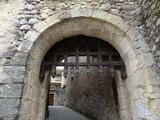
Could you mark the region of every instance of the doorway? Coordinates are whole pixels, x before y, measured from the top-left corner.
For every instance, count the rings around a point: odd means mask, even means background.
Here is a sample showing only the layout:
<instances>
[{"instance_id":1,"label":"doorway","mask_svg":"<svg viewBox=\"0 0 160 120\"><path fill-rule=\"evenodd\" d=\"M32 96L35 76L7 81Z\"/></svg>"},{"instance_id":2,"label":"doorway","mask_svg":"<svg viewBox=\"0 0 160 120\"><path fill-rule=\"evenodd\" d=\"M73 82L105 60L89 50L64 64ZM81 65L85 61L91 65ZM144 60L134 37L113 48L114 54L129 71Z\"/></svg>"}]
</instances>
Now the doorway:
<instances>
[{"instance_id":1,"label":"doorway","mask_svg":"<svg viewBox=\"0 0 160 120\"><path fill-rule=\"evenodd\" d=\"M48 85L48 90L46 110L46 117L50 117L49 113L52 112L48 110L48 106L64 106L77 112L91 119L100 120L120 120L119 109L119 100L116 79L116 70L121 71L121 78L125 79L127 76L124 63L119 54L112 46L102 40L96 38L84 36L85 35L80 35L73 37L67 38L55 44L48 52L44 58L41 65L40 79L43 80L44 75L46 70L50 70L50 75Z\"/></svg>"}]
</instances>

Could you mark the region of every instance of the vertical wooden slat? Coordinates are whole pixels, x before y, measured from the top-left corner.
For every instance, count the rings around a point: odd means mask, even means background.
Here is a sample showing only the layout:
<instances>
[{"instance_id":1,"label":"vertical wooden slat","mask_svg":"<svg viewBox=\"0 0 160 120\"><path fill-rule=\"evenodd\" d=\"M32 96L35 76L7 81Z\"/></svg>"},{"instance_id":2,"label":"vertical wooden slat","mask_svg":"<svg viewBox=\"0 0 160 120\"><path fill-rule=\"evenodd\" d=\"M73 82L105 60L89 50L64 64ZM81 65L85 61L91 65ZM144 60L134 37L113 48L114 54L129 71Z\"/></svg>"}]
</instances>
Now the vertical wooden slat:
<instances>
[{"instance_id":1,"label":"vertical wooden slat","mask_svg":"<svg viewBox=\"0 0 160 120\"><path fill-rule=\"evenodd\" d=\"M74 70L74 66L72 66L70 70L71 74L71 79L75 78L74 77L74 72L75 74Z\"/></svg>"},{"instance_id":2,"label":"vertical wooden slat","mask_svg":"<svg viewBox=\"0 0 160 120\"><path fill-rule=\"evenodd\" d=\"M79 74L79 47L80 46L76 45L76 62L75 71L75 75L78 76Z\"/></svg>"},{"instance_id":3,"label":"vertical wooden slat","mask_svg":"<svg viewBox=\"0 0 160 120\"><path fill-rule=\"evenodd\" d=\"M65 55L64 58L64 64L65 62L64 69L64 76L66 79L68 72L68 64L67 66L68 60L68 55Z\"/></svg>"},{"instance_id":4,"label":"vertical wooden slat","mask_svg":"<svg viewBox=\"0 0 160 120\"><path fill-rule=\"evenodd\" d=\"M54 78L56 75L56 62L57 56L55 54L53 57L53 63L54 63L52 67L51 76Z\"/></svg>"},{"instance_id":5,"label":"vertical wooden slat","mask_svg":"<svg viewBox=\"0 0 160 120\"><path fill-rule=\"evenodd\" d=\"M123 79L127 78L126 70L125 65L122 59L121 60L121 78Z\"/></svg>"},{"instance_id":6,"label":"vertical wooden slat","mask_svg":"<svg viewBox=\"0 0 160 120\"><path fill-rule=\"evenodd\" d=\"M103 67L101 63L102 63L102 55L100 54L98 54L98 62L99 66L98 69L98 73L101 74L103 73ZM101 43L98 43L97 52L100 53L102 49L101 48Z\"/></svg>"},{"instance_id":7,"label":"vertical wooden slat","mask_svg":"<svg viewBox=\"0 0 160 120\"><path fill-rule=\"evenodd\" d=\"M45 59L43 59L41 64L40 69L39 77L40 81L43 81L44 80L45 72Z\"/></svg>"},{"instance_id":8,"label":"vertical wooden slat","mask_svg":"<svg viewBox=\"0 0 160 120\"><path fill-rule=\"evenodd\" d=\"M87 54L86 52L87 56L87 73L89 77L91 73L91 71L90 60L89 47L87 46L86 50L87 48Z\"/></svg>"},{"instance_id":9,"label":"vertical wooden slat","mask_svg":"<svg viewBox=\"0 0 160 120\"><path fill-rule=\"evenodd\" d=\"M110 65L109 69L112 79L114 78L115 74L114 66L112 62L113 60L111 50L109 50L109 59Z\"/></svg>"}]
</instances>

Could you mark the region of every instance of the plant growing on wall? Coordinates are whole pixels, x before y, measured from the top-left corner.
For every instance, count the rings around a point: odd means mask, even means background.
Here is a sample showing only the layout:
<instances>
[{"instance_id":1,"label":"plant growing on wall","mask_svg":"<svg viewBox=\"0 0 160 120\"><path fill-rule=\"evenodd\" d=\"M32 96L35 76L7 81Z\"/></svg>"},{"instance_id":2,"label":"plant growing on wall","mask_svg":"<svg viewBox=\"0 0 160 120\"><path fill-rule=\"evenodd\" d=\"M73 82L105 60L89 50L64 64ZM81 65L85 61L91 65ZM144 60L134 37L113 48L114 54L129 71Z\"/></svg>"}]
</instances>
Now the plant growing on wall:
<instances>
[{"instance_id":1,"label":"plant growing on wall","mask_svg":"<svg viewBox=\"0 0 160 120\"><path fill-rule=\"evenodd\" d=\"M156 10L156 14L154 15L160 16L160 0L159 1L157 7L159 8Z\"/></svg>"}]
</instances>

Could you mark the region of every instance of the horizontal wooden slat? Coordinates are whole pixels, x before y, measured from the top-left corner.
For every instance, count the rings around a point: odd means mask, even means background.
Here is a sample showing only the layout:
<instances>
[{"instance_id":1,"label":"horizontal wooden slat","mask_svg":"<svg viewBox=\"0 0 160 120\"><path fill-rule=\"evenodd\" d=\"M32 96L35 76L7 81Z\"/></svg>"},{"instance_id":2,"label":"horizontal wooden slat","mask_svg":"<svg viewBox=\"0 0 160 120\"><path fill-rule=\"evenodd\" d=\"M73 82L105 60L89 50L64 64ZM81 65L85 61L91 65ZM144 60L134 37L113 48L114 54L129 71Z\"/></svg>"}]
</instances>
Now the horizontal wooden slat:
<instances>
[{"instance_id":1,"label":"horizontal wooden slat","mask_svg":"<svg viewBox=\"0 0 160 120\"><path fill-rule=\"evenodd\" d=\"M110 66L112 64L115 66L121 66L121 62L102 62L101 65L104 66ZM76 63L70 62L66 63L64 62L60 62L62 63L57 63L56 66L66 66L64 65L71 66L75 66L78 64ZM83 63L79 62L78 65L79 66L88 66L88 63L86 62L81 62ZM99 66L99 63L90 63L90 66ZM56 63L50 62L46 62L46 65L53 65Z\"/></svg>"},{"instance_id":2,"label":"horizontal wooden slat","mask_svg":"<svg viewBox=\"0 0 160 120\"><path fill-rule=\"evenodd\" d=\"M79 52L79 56L93 55L107 55L105 56L109 55L109 52ZM75 56L76 54L76 52L57 52L56 55L58 56L62 56L66 55L71 56ZM120 55L116 52L115 52L110 53L114 56L118 56Z\"/></svg>"}]
</instances>

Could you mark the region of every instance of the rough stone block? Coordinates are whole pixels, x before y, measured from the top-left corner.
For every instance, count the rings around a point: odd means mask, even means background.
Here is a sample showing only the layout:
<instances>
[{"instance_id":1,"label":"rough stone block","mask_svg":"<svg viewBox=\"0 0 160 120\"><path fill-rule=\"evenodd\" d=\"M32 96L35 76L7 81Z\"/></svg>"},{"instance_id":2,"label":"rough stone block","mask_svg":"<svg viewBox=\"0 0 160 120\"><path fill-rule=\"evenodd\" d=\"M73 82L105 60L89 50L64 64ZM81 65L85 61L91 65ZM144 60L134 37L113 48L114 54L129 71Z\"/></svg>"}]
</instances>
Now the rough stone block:
<instances>
[{"instance_id":1,"label":"rough stone block","mask_svg":"<svg viewBox=\"0 0 160 120\"><path fill-rule=\"evenodd\" d=\"M28 40L23 40L25 41L21 41L23 42L19 45L18 50L19 51L26 53L28 53L31 48L33 44L34 43Z\"/></svg>"},{"instance_id":2,"label":"rough stone block","mask_svg":"<svg viewBox=\"0 0 160 120\"><path fill-rule=\"evenodd\" d=\"M98 37L99 39L100 35L100 34L104 26L104 23L99 21L100 20L90 20L89 18L88 23L87 32L86 30L86 26L84 25L81 26L83 27L82 31L83 33L87 33L88 31L88 35L89 35L93 37ZM82 21L82 24L85 22L85 19L83 19L84 21Z\"/></svg>"},{"instance_id":3,"label":"rough stone block","mask_svg":"<svg viewBox=\"0 0 160 120\"><path fill-rule=\"evenodd\" d=\"M22 19L21 21L20 19L20 25L24 25L28 23L26 19Z\"/></svg>"},{"instance_id":4,"label":"rough stone block","mask_svg":"<svg viewBox=\"0 0 160 120\"><path fill-rule=\"evenodd\" d=\"M31 4L26 4L25 7L26 10L32 10L36 7Z\"/></svg>"},{"instance_id":5,"label":"rough stone block","mask_svg":"<svg viewBox=\"0 0 160 120\"><path fill-rule=\"evenodd\" d=\"M26 35L24 37L25 40L28 40L34 42L38 37L40 33L39 33L34 30L29 30L31 31L28 31Z\"/></svg>"},{"instance_id":6,"label":"rough stone block","mask_svg":"<svg viewBox=\"0 0 160 120\"><path fill-rule=\"evenodd\" d=\"M49 26L45 21L38 23L34 25L33 29L34 29L40 33L46 30Z\"/></svg>"},{"instance_id":7,"label":"rough stone block","mask_svg":"<svg viewBox=\"0 0 160 120\"><path fill-rule=\"evenodd\" d=\"M74 19L72 21L73 25L72 23L72 34L77 35L81 34L81 29L82 31L81 25L82 27L81 19L83 18L78 18L78 20Z\"/></svg>"},{"instance_id":8,"label":"rough stone block","mask_svg":"<svg viewBox=\"0 0 160 120\"><path fill-rule=\"evenodd\" d=\"M15 118L13 117L11 118L4 118L4 120L15 120Z\"/></svg>"},{"instance_id":9,"label":"rough stone block","mask_svg":"<svg viewBox=\"0 0 160 120\"><path fill-rule=\"evenodd\" d=\"M0 70L1 75L0 78L0 83L23 83L25 74L25 67L23 66L4 66L6 67L1 67Z\"/></svg>"},{"instance_id":10,"label":"rough stone block","mask_svg":"<svg viewBox=\"0 0 160 120\"><path fill-rule=\"evenodd\" d=\"M81 9L79 10L80 12L80 16L85 17L91 17L93 12L93 9Z\"/></svg>"},{"instance_id":11,"label":"rough stone block","mask_svg":"<svg viewBox=\"0 0 160 120\"><path fill-rule=\"evenodd\" d=\"M4 66L2 65L7 66L11 66L12 64L12 60L11 59L3 58L1 59L0 60L0 67L1 65Z\"/></svg>"},{"instance_id":12,"label":"rough stone block","mask_svg":"<svg viewBox=\"0 0 160 120\"><path fill-rule=\"evenodd\" d=\"M38 22L38 19L35 18L31 18L28 23L31 25L32 25Z\"/></svg>"},{"instance_id":13,"label":"rough stone block","mask_svg":"<svg viewBox=\"0 0 160 120\"><path fill-rule=\"evenodd\" d=\"M100 10L95 9L92 14L93 19L94 18L98 18L102 20L106 20L109 13L102 11L98 11Z\"/></svg>"},{"instance_id":14,"label":"rough stone block","mask_svg":"<svg viewBox=\"0 0 160 120\"><path fill-rule=\"evenodd\" d=\"M23 25L18 29L26 31L30 29L32 27L29 25Z\"/></svg>"},{"instance_id":15,"label":"rough stone block","mask_svg":"<svg viewBox=\"0 0 160 120\"><path fill-rule=\"evenodd\" d=\"M69 36L75 35L71 33L73 33L72 30L73 23L72 20L67 21L69 22L62 22L62 33L64 38L71 37Z\"/></svg>"},{"instance_id":16,"label":"rough stone block","mask_svg":"<svg viewBox=\"0 0 160 120\"><path fill-rule=\"evenodd\" d=\"M57 14L56 14L54 15L53 15L45 20L46 23L50 26L54 25L55 24L60 22L60 19L59 19Z\"/></svg>"},{"instance_id":17,"label":"rough stone block","mask_svg":"<svg viewBox=\"0 0 160 120\"><path fill-rule=\"evenodd\" d=\"M79 9L73 9L75 10L71 10L71 14L72 18L79 17L80 17L80 13Z\"/></svg>"},{"instance_id":18,"label":"rough stone block","mask_svg":"<svg viewBox=\"0 0 160 120\"><path fill-rule=\"evenodd\" d=\"M119 28L125 32L128 32L130 30L130 26L129 26L123 22L122 22L116 26L120 27Z\"/></svg>"},{"instance_id":19,"label":"rough stone block","mask_svg":"<svg viewBox=\"0 0 160 120\"><path fill-rule=\"evenodd\" d=\"M110 4L103 4L100 8L100 10L108 11L112 9L110 8L112 8Z\"/></svg>"},{"instance_id":20,"label":"rough stone block","mask_svg":"<svg viewBox=\"0 0 160 120\"><path fill-rule=\"evenodd\" d=\"M62 21L63 21L67 20L71 18L71 14L70 11L65 11L61 12L58 14L58 18Z\"/></svg>"},{"instance_id":21,"label":"rough stone block","mask_svg":"<svg viewBox=\"0 0 160 120\"><path fill-rule=\"evenodd\" d=\"M104 38L105 41L105 39L112 40L113 32L115 31L115 27L109 24L104 24L104 27L101 33L101 37Z\"/></svg>"},{"instance_id":22,"label":"rough stone block","mask_svg":"<svg viewBox=\"0 0 160 120\"><path fill-rule=\"evenodd\" d=\"M0 108L14 108L18 107L20 103L20 99L16 98L12 98L10 99L6 98L2 98L0 101Z\"/></svg>"},{"instance_id":23,"label":"rough stone block","mask_svg":"<svg viewBox=\"0 0 160 120\"><path fill-rule=\"evenodd\" d=\"M114 25L117 25L123 22L122 19L122 18L112 14L108 14L106 21L107 21Z\"/></svg>"},{"instance_id":24,"label":"rough stone block","mask_svg":"<svg viewBox=\"0 0 160 120\"><path fill-rule=\"evenodd\" d=\"M144 62L145 66L153 66L155 62L154 59L153 54L151 53L144 53L143 56L145 60Z\"/></svg>"},{"instance_id":25,"label":"rough stone block","mask_svg":"<svg viewBox=\"0 0 160 120\"><path fill-rule=\"evenodd\" d=\"M22 89L23 85L21 84L3 84L5 85L1 85L0 88L1 94L0 92L0 97L10 98L15 97L16 98L20 98L22 93Z\"/></svg>"},{"instance_id":26,"label":"rough stone block","mask_svg":"<svg viewBox=\"0 0 160 120\"><path fill-rule=\"evenodd\" d=\"M144 104L144 103L140 101L137 101L135 102L136 106L136 111L139 117L139 118L149 120L158 120L155 112L149 110L148 106Z\"/></svg>"},{"instance_id":27,"label":"rough stone block","mask_svg":"<svg viewBox=\"0 0 160 120\"><path fill-rule=\"evenodd\" d=\"M134 28L133 28L131 29L127 32L127 35L134 41L142 39L143 39L145 38L141 35L143 34L138 33L140 32Z\"/></svg>"},{"instance_id":28,"label":"rough stone block","mask_svg":"<svg viewBox=\"0 0 160 120\"><path fill-rule=\"evenodd\" d=\"M25 65L26 65L26 63L28 55L27 53L18 53L13 57L13 61L12 64L15 65L22 65L20 66Z\"/></svg>"},{"instance_id":29,"label":"rough stone block","mask_svg":"<svg viewBox=\"0 0 160 120\"><path fill-rule=\"evenodd\" d=\"M0 107L0 117L9 117L16 116L18 114L17 110L19 109L15 108L8 108L4 106L2 107ZM7 120L7 118L3 119L1 120ZM10 119L9 118L9 120L10 120Z\"/></svg>"}]
</instances>

